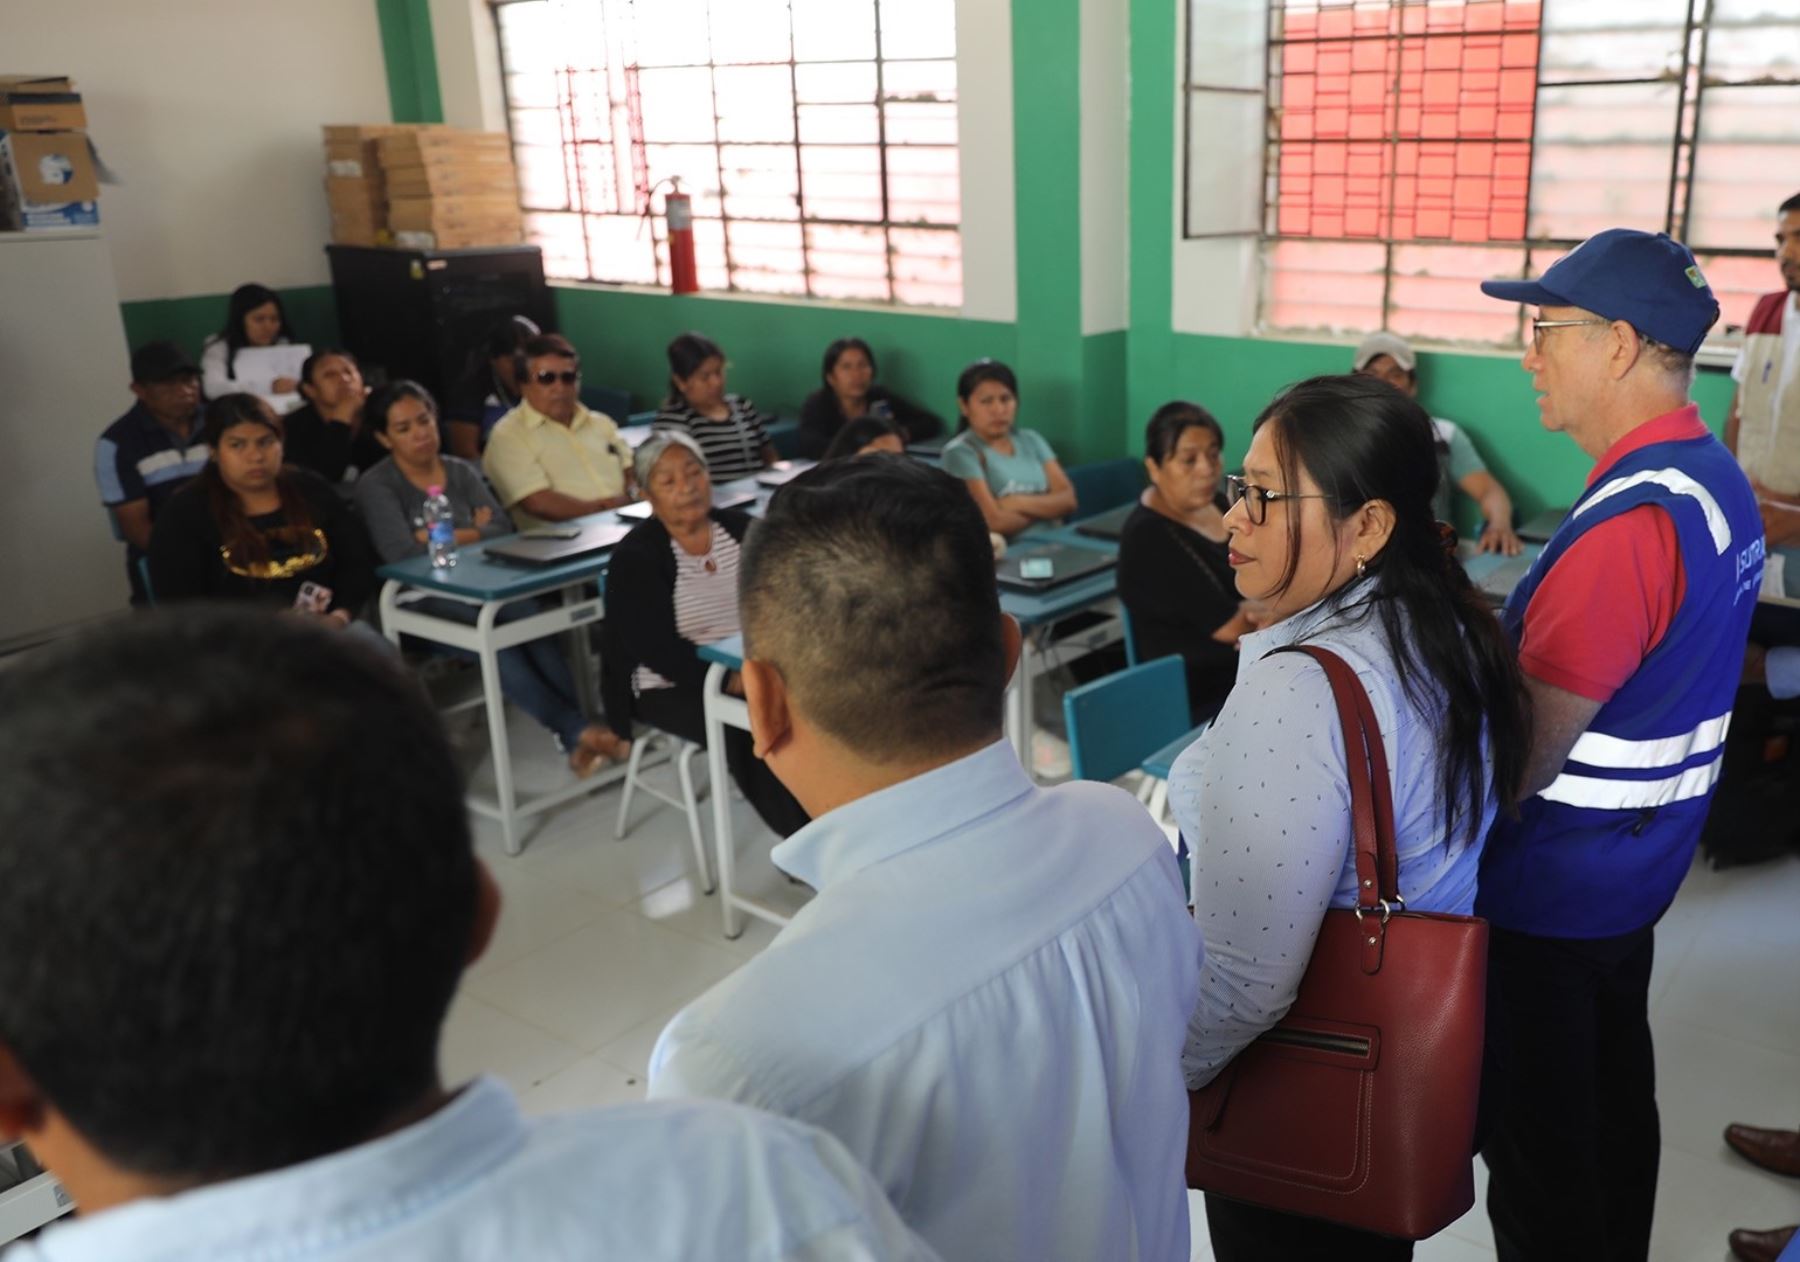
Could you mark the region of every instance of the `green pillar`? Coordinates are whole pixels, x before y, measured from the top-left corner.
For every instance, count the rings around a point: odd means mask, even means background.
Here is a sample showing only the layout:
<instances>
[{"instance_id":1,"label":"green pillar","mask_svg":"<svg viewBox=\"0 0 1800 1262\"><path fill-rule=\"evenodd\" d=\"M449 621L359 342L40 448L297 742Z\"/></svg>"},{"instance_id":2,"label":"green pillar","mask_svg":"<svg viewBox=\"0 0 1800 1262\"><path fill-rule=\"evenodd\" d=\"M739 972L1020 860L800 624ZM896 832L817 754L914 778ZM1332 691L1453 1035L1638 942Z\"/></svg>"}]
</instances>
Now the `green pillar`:
<instances>
[{"instance_id":1,"label":"green pillar","mask_svg":"<svg viewBox=\"0 0 1800 1262\"><path fill-rule=\"evenodd\" d=\"M392 121L399 123L442 123L443 115L428 0L375 0L389 87Z\"/></svg>"}]
</instances>

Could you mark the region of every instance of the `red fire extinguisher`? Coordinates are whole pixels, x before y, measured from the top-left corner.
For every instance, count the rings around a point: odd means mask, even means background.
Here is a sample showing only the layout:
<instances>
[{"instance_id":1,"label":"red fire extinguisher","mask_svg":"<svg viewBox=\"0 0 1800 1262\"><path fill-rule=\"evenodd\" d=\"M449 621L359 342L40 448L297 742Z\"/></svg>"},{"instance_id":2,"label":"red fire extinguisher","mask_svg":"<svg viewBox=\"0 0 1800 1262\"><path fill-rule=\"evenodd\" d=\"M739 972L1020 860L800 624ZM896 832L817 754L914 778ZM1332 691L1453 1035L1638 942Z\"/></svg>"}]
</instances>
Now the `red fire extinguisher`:
<instances>
[{"instance_id":1,"label":"red fire extinguisher","mask_svg":"<svg viewBox=\"0 0 1800 1262\"><path fill-rule=\"evenodd\" d=\"M699 291L692 224L691 198L681 191L678 177L671 180L672 188L665 198L666 227L671 276L672 294L687 294Z\"/></svg>"}]
</instances>

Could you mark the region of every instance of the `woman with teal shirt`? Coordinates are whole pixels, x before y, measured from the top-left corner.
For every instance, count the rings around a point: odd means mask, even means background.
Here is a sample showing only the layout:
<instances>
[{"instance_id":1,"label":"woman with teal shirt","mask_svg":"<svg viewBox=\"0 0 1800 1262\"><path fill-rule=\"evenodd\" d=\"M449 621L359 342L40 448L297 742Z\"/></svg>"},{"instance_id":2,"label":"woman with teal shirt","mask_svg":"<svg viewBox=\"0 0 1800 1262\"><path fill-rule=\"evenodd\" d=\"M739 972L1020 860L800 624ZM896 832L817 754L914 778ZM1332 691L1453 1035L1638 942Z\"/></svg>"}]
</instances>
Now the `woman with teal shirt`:
<instances>
[{"instance_id":1,"label":"woman with teal shirt","mask_svg":"<svg viewBox=\"0 0 1800 1262\"><path fill-rule=\"evenodd\" d=\"M1072 514L1077 507L1074 489L1048 442L1036 431L1015 427L1019 392L1013 370L997 361L982 359L963 370L957 385L962 423L958 433L942 450L942 469L964 480L992 532L1010 537L1036 522L1058 520Z\"/></svg>"}]
</instances>

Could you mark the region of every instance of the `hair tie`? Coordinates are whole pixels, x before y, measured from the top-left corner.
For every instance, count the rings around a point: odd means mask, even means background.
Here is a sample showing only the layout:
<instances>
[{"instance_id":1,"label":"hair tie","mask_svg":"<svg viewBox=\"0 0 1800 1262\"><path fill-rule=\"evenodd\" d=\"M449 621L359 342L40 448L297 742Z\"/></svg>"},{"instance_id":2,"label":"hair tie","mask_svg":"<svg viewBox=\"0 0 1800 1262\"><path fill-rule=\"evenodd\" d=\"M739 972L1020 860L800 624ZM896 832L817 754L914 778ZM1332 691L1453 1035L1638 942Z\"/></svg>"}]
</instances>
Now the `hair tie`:
<instances>
[{"instance_id":1,"label":"hair tie","mask_svg":"<svg viewBox=\"0 0 1800 1262\"><path fill-rule=\"evenodd\" d=\"M1453 525L1442 520L1434 523L1446 568L1455 568L1460 566L1459 549L1459 538Z\"/></svg>"}]
</instances>

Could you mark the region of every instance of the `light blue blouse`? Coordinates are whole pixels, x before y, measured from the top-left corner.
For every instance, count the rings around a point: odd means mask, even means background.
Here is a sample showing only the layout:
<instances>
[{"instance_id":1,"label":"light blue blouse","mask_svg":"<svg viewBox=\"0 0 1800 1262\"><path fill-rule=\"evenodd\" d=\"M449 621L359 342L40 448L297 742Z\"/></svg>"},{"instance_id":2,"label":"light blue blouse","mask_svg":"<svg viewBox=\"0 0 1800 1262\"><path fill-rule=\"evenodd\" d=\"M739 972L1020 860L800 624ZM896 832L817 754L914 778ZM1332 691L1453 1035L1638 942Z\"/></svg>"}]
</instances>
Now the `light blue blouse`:
<instances>
[{"instance_id":1,"label":"light blue blouse","mask_svg":"<svg viewBox=\"0 0 1800 1262\"><path fill-rule=\"evenodd\" d=\"M953 476L966 480L983 479L996 499L1013 494L1042 494L1049 490L1047 464L1057 458L1048 441L1035 431L1015 427L1012 432L1013 455L1000 453L980 440L972 429L964 430L945 445L941 458L941 467Z\"/></svg>"},{"instance_id":2,"label":"light blue blouse","mask_svg":"<svg viewBox=\"0 0 1800 1262\"><path fill-rule=\"evenodd\" d=\"M1299 654L1266 655L1275 648L1304 643L1332 649L1352 667L1368 693L1386 744L1394 803L1399 888L1410 910L1469 914L1473 907L1481 845L1497 808L1491 789L1484 794L1474 835L1461 825L1446 843L1437 788L1441 705L1416 708L1403 693L1379 618L1368 603L1375 581L1365 580L1275 625L1243 637L1236 685L1210 730L1177 760L1170 777L1170 804L1193 854L1192 879L1196 918L1205 941L1200 1000L1191 1022L1182 1064L1190 1087L1202 1086L1248 1043L1283 1017L1294 1000L1326 910L1356 904L1356 880L1344 744L1331 688L1320 665Z\"/></svg>"}]
</instances>

